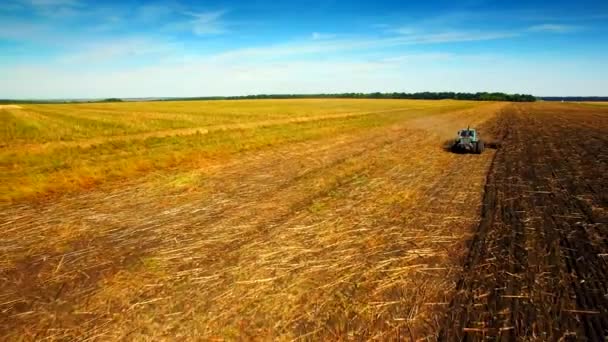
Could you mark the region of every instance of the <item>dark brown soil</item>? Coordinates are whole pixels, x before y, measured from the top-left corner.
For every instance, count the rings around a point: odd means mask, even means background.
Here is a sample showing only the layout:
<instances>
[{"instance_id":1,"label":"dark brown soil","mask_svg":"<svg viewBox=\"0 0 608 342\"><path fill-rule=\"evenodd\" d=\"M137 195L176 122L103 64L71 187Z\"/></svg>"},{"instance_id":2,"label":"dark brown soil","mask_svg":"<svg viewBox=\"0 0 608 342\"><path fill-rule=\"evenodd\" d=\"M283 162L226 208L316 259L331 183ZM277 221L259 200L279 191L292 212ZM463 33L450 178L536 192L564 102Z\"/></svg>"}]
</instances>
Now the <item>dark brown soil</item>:
<instances>
[{"instance_id":1,"label":"dark brown soil","mask_svg":"<svg viewBox=\"0 0 608 342\"><path fill-rule=\"evenodd\" d=\"M605 341L608 334L608 110L568 104L544 104L514 105L499 118L499 138L503 143L496 156L487 180L482 220L465 262L464 271L440 334L440 340L537 340L546 341L569 340Z\"/></svg>"}]
</instances>

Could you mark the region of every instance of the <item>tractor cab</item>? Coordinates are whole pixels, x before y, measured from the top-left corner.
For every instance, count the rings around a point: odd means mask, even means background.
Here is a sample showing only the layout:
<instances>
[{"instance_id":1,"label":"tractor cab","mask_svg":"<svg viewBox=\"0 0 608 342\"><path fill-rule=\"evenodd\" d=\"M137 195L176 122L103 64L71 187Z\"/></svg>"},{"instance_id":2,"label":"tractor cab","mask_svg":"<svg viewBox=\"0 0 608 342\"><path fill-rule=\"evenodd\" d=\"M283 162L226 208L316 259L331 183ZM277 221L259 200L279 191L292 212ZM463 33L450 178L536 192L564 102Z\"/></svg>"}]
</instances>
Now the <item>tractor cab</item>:
<instances>
[{"instance_id":1,"label":"tractor cab","mask_svg":"<svg viewBox=\"0 0 608 342\"><path fill-rule=\"evenodd\" d=\"M477 133L475 129L466 129L462 130L459 130L458 133L458 139L468 139L472 141L473 142L477 141Z\"/></svg>"},{"instance_id":2,"label":"tractor cab","mask_svg":"<svg viewBox=\"0 0 608 342\"><path fill-rule=\"evenodd\" d=\"M482 153L484 149L484 144L479 137L477 130L469 128L458 131L457 136L451 148L453 152L463 152Z\"/></svg>"}]
</instances>

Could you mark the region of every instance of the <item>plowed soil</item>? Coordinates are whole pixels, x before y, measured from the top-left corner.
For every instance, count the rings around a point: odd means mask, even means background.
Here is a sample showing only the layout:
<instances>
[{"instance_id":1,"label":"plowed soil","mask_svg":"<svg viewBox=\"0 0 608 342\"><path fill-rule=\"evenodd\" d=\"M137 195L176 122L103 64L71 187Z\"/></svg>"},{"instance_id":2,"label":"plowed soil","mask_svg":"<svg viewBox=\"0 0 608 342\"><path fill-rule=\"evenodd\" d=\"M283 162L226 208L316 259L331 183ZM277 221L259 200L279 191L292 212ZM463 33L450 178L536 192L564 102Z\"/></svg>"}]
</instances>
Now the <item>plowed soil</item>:
<instances>
[{"instance_id":1,"label":"plowed soil","mask_svg":"<svg viewBox=\"0 0 608 342\"><path fill-rule=\"evenodd\" d=\"M605 341L608 333L608 110L582 106L542 103L513 106L501 116L497 126L503 141L487 180L482 222L470 248L456 296L452 302L441 336L444 340L534 340L550 341L565 340Z\"/></svg>"}]
</instances>

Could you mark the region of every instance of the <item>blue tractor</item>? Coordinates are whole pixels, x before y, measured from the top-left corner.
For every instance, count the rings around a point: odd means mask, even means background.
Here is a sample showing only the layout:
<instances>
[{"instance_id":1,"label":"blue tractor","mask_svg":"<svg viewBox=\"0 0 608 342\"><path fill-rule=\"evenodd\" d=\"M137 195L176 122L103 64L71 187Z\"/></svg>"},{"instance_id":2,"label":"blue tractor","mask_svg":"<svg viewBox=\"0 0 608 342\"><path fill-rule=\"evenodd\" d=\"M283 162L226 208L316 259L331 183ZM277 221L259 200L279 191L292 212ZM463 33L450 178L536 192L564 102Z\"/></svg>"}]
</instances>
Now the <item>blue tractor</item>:
<instances>
[{"instance_id":1,"label":"blue tractor","mask_svg":"<svg viewBox=\"0 0 608 342\"><path fill-rule=\"evenodd\" d=\"M484 149L484 142L480 139L478 131L474 129L468 128L467 129L459 130L457 137L452 144L451 149L453 152L462 153L472 153L481 154Z\"/></svg>"}]
</instances>

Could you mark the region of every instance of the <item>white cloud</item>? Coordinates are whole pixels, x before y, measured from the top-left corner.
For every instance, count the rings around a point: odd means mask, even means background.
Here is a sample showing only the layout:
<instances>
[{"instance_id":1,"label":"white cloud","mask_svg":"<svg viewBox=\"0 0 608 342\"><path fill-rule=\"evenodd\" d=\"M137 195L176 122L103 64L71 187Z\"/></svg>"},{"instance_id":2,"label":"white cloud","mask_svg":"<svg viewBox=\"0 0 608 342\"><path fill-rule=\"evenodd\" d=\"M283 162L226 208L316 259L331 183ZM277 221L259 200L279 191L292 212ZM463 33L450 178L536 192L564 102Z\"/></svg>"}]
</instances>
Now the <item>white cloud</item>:
<instances>
[{"instance_id":1,"label":"white cloud","mask_svg":"<svg viewBox=\"0 0 608 342\"><path fill-rule=\"evenodd\" d=\"M581 28L578 26L573 25L557 24L543 24L539 25L532 26L528 28L529 31L538 32L561 33L569 33L579 31Z\"/></svg>"},{"instance_id":2,"label":"white cloud","mask_svg":"<svg viewBox=\"0 0 608 342\"><path fill-rule=\"evenodd\" d=\"M227 32L226 24L221 20L226 11L213 11L209 12L189 12L183 13L189 16L195 18L190 21L191 28L193 33L197 35L208 35L221 34Z\"/></svg>"},{"instance_id":3,"label":"white cloud","mask_svg":"<svg viewBox=\"0 0 608 342\"><path fill-rule=\"evenodd\" d=\"M316 40L296 41L279 44L230 50L210 56L202 56L210 60L219 61L236 61L244 59L257 60L276 60L287 57L300 56L331 52L347 51L368 46L372 41L365 39L356 40Z\"/></svg>"},{"instance_id":4,"label":"white cloud","mask_svg":"<svg viewBox=\"0 0 608 342\"><path fill-rule=\"evenodd\" d=\"M434 52L430 53L417 53L402 55L393 56L381 59L382 63L388 63L395 64L421 62L442 61L446 61L452 59L456 57L456 55L452 53L440 52Z\"/></svg>"},{"instance_id":5,"label":"white cloud","mask_svg":"<svg viewBox=\"0 0 608 342\"><path fill-rule=\"evenodd\" d=\"M507 30L503 31L487 30L468 30L446 29L425 29L425 26L413 26L389 27L383 31L392 36L383 40L399 45L426 44L435 44L461 42L481 41L502 39L515 37L521 34L518 30Z\"/></svg>"},{"instance_id":6,"label":"white cloud","mask_svg":"<svg viewBox=\"0 0 608 342\"><path fill-rule=\"evenodd\" d=\"M514 37L519 34L511 32L442 32L440 33L394 36L385 38L365 37L342 39L316 39L300 41L295 41L279 44L230 50L211 56L205 57L211 60L236 61L241 59L264 60L279 60L283 58L303 57L309 55L346 52L351 51L361 51L401 46L425 45L449 43L477 41L502 39Z\"/></svg>"},{"instance_id":7,"label":"white cloud","mask_svg":"<svg viewBox=\"0 0 608 342\"><path fill-rule=\"evenodd\" d=\"M435 44L446 43L463 42L480 41L495 40L515 37L520 34L516 32L502 32L498 31L494 32L490 31L488 32L466 31L449 31L445 32L405 35L391 40L397 43L408 44Z\"/></svg>"},{"instance_id":8,"label":"white cloud","mask_svg":"<svg viewBox=\"0 0 608 342\"><path fill-rule=\"evenodd\" d=\"M161 55L166 55L174 53L176 44L165 41L152 40L147 38L137 37L127 37L129 38L116 39L97 42L90 42L78 47L77 52L68 53L58 60L63 63L79 63L83 64L100 63L119 60L131 61L135 58L150 56L157 58Z\"/></svg>"}]
</instances>

